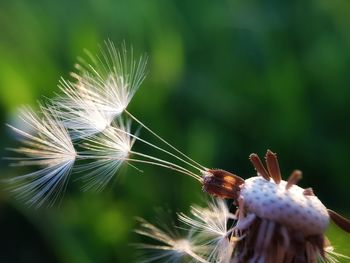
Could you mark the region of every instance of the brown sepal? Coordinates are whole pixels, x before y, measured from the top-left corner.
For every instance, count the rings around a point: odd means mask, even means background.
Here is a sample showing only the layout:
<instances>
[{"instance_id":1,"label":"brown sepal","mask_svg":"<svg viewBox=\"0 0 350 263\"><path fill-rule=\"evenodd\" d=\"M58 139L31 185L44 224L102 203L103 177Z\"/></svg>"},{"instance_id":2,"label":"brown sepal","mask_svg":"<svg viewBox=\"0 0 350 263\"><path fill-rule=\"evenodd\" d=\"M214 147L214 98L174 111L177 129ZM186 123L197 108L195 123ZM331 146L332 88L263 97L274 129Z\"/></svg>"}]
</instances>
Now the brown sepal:
<instances>
[{"instance_id":1,"label":"brown sepal","mask_svg":"<svg viewBox=\"0 0 350 263\"><path fill-rule=\"evenodd\" d=\"M304 188L303 195L308 196L315 196L315 195L312 188L306 188L305 190Z\"/></svg>"},{"instance_id":2,"label":"brown sepal","mask_svg":"<svg viewBox=\"0 0 350 263\"><path fill-rule=\"evenodd\" d=\"M328 211L328 213L333 222L339 227L348 233L350 233L350 220L349 220L335 212L333 210L327 209Z\"/></svg>"},{"instance_id":3,"label":"brown sepal","mask_svg":"<svg viewBox=\"0 0 350 263\"><path fill-rule=\"evenodd\" d=\"M262 177L268 181L270 180L270 176L269 174L262 163L262 162L258 155L254 153L253 153L251 154L250 154L249 158L254 167L258 174L262 176Z\"/></svg>"},{"instance_id":4,"label":"brown sepal","mask_svg":"<svg viewBox=\"0 0 350 263\"><path fill-rule=\"evenodd\" d=\"M242 178L236 175L221 169L211 169L206 172L203 179L203 190L212 195L222 198L237 199L239 195L240 187L244 182Z\"/></svg>"},{"instance_id":5,"label":"brown sepal","mask_svg":"<svg viewBox=\"0 0 350 263\"><path fill-rule=\"evenodd\" d=\"M278 161L276 154L269 150L268 149L265 157L266 159L267 168L270 175L277 185L278 184L279 184L282 179Z\"/></svg>"},{"instance_id":6,"label":"brown sepal","mask_svg":"<svg viewBox=\"0 0 350 263\"><path fill-rule=\"evenodd\" d=\"M297 184L297 183L302 177L302 172L299 170L294 170L288 179L286 186L287 191L292 185Z\"/></svg>"}]
</instances>

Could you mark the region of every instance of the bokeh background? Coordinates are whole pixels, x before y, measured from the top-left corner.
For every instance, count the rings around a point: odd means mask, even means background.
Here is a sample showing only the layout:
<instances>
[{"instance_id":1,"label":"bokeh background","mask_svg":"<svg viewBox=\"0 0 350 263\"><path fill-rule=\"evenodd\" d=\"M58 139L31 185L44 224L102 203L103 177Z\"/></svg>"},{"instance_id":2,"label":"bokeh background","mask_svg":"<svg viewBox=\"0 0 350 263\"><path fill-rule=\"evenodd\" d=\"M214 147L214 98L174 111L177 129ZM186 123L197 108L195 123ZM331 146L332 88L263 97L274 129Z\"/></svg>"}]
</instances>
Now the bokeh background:
<instances>
[{"instance_id":1,"label":"bokeh background","mask_svg":"<svg viewBox=\"0 0 350 263\"><path fill-rule=\"evenodd\" d=\"M349 174L350 152L350 15L350 2L343 0L279 1L275 0L221 1L156 1L74 0L50 1L0 0L0 151L2 157L10 154L5 148L17 145L13 134L4 124L17 122L18 107L25 105L36 107L36 101L46 97L54 97L60 76L68 78L77 57L83 55L84 47L94 53L105 39L110 39L117 44L124 40L132 45L137 53L145 52L150 56L147 78L130 105L129 110L158 133L205 166L226 169L246 178L255 174L247 157L252 151L263 155L268 148L278 153L285 178L297 167L305 174L300 186L310 187L328 207L350 217L350 178ZM190 204L204 204L205 196L200 186L190 178L160 168L138 165L145 172L141 174L129 167L102 193L85 193L80 191L80 184L72 179L67 192L60 205L52 208L33 209L15 201L4 190L0 191L0 262L136 262L139 255L132 244L142 241L133 231L136 225L135 216L141 216L151 221L158 207L176 212L189 210ZM350 255L350 236L332 225L327 234L338 252ZM1 178L14 176L29 172L27 168L10 168L5 160L0 160ZM144 138L153 139L143 132Z\"/></svg>"}]
</instances>

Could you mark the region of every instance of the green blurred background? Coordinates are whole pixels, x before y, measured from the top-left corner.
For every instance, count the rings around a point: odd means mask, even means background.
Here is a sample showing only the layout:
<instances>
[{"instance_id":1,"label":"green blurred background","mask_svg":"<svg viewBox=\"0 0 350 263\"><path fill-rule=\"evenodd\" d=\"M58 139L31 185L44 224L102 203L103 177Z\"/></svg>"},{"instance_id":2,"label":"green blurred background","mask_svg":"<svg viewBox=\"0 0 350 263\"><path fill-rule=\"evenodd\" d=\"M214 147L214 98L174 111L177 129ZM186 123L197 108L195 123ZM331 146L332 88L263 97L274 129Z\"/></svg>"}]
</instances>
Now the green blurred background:
<instances>
[{"instance_id":1,"label":"green blurred background","mask_svg":"<svg viewBox=\"0 0 350 263\"><path fill-rule=\"evenodd\" d=\"M263 155L268 147L278 153L285 178L295 168L301 169L305 176L299 185L312 188L326 206L350 217L350 178L349 174L350 124L350 2L345 0L277 1L242 0L238 1L153 1L118 1L106 0L50 1L0 0L0 145L1 157L10 155L4 148L17 145L14 136L4 124L17 122L18 107L27 104L35 107L36 101L46 97L53 97L60 77L68 77L78 56L82 56L84 47L94 53L106 38L118 43L124 40L132 45L138 53L147 52L150 58L148 77L130 105L129 110L158 133L205 166L226 169L247 178L255 174L247 158L252 151ZM204 204L205 196L200 186L190 178L160 168L138 165L145 172L141 174L129 167L103 193L82 193L78 182L72 180L60 206L38 210L27 208L10 198L5 190L0 192L0 262L135 262L138 257L133 244L141 241L133 231L136 225L134 216L141 216L151 221L157 207L186 212L191 204ZM350 255L350 236L332 225L327 234L338 251ZM6 161L0 160L1 177L17 176L30 170L24 169L9 168ZM142 136L151 140L144 131Z\"/></svg>"}]
</instances>

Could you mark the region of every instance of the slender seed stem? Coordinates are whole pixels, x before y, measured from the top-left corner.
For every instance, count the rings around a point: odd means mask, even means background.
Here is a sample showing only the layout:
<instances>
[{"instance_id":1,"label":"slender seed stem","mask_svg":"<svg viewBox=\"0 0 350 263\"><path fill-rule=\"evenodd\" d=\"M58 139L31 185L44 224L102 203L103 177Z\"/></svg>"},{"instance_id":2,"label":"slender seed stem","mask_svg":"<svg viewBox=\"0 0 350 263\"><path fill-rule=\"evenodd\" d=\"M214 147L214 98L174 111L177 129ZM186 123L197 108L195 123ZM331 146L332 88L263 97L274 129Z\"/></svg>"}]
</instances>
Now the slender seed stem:
<instances>
[{"instance_id":1,"label":"slender seed stem","mask_svg":"<svg viewBox=\"0 0 350 263\"><path fill-rule=\"evenodd\" d=\"M201 181L201 178L197 175L192 173L186 172L181 169L176 168L170 165L168 165L160 163L149 161L139 159L127 158L122 158L119 160L123 160L131 162L135 162L148 164L163 167L172 170L176 171L194 178L195 179L199 181Z\"/></svg>"},{"instance_id":2,"label":"slender seed stem","mask_svg":"<svg viewBox=\"0 0 350 263\"><path fill-rule=\"evenodd\" d=\"M146 158L156 161L160 163L163 163L172 167L174 167L183 171L187 173L188 174L192 174L193 176L191 177L194 177L201 178L201 177L189 170L176 164L160 159L159 158L148 155L133 151L131 151L128 153L140 156Z\"/></svg>"},{"instance_id":3,"label":"slender seed stem","mask_svg":"<svg viewBox=\"0 0 350 263\"><path fill-rule=\"evenodd\" d=\"M185 250L185 251L188 255L192 257L196 260L202 263L211 263L206 260L200 257L196 254L190 250L189 251Z\"/></svg>"},{"instance_id":4,"label":"slender seed stem","mask_svg":"<svg viewBox=\"0 0 350 263\"><path fill-rule=\"evenodd\" d=\"M114 159L128 161L133 161L143 163L151 164L162 167L177 171L190 176L191 177L201 182L202 178L198 175L187 169L176 164L160 159L153 156L148 155L133 151L129 151L130 154L132 154L140 156L154 161L149 161L145 160L128 158L116 158ZM80 159L97 159L95 160L102 159L113 159L113 157L96 155L85 155L81 154L80 156L79 154Z\"/></svg>"},{"instance_id":5,"label":"slender seed stem","mask_svg":"<svg viewBox=\"0 0 350 263\"><path fill-rule=\"evenodd\" d=\"M202 169L201 169L187 161L176 155L164 149L149 142L145 140L141 139L141 138L122 129L116 127L112 127L118 131L122 132L135 139L152 147L169 155L179 160L195 169L200 171L201 172L206 171Z\"/></svg>"},{"instance_id":6,"label":"slender seed stem","mask_svg":"<svg viewBox=\"0 0 350 263\"><path fill-rule=\"evenodd\" d=\"M139 120L129 112L125 109L125 113L127 114L138 123L154 136L169 147L187 159L193 163L198 166L198 168L200 171L207 170L207 168L203 166L186 155L162 138L154 132Z\"/></svg>"}]
</instances>

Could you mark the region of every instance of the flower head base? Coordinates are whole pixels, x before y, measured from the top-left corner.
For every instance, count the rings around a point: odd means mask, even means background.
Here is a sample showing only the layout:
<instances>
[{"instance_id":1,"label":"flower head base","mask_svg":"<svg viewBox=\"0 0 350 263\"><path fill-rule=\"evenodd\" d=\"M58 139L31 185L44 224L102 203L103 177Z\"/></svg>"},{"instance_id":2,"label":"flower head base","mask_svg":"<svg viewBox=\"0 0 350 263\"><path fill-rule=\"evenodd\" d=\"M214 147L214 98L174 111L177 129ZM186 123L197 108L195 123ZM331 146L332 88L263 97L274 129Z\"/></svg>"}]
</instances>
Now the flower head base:
<instances>
[{"instance_id":1,"label":"flower head base","mask_svg":"<svg viewBox=\"0 0 350 263\"><path fill-rule=\"evenodd\" d=\"M319 260L323 262L338 262L337 257L349 258L340 254L334 253L333 249L324 234L330 218L340 227L349 232L350 222L332 211L327 209L313 193L311 189L303 189L294 184L301 178L301 171L295 170L287 181L282 180L276 155L269 150L266 155L266 169L258 156L254 154L249 156L259 175L245 180L226 171L209 169L203 172L203 189L211 194L220 198L233 198L238 207L234 216L223 201L217 201L209 204L209 208L202 208L192 207L191 216L180 213L178 219L190 227L189 231L196 243L204 249L195 255L208 262L223 263L249 263L253 262L270 263L288 263L292 262L315 263ZM191 255L194 262L201 262L196 259ZM153 234L148 235L154 238Z\"/></svg>"},{"instance_id":2,"label":"flower head base","mask_svg":"<svg viewBox=\"0 0 350 263\"><path fill-rule=\"evenodd\" d=\"M313 193L310 189L303 189L294 184L301 178L301 172L297 170L293 172L288 181L282 180L276 155L270 151L267 151L266 158L267 170L256 154L252 154L250 158L258 173L258 177L253 177L241 182L234 176L220 176L226 172L220 172L218 176L215 171L206 177L216 179L204 180L204 190L209 189L216 195L223 198L233 197L238 205L238 219L231 238L233 242L234 251L232 257L232 262L262 262L266 263L279 262L297 262L314 263L318 258L327 260L326 248L330 245L325 242L324 232L329 222L329 217L335 218ZM228 188L233 189L230 197L226 192ZM347 225L343 218L340 225ZM241 188L238 191L234 186Z\"/></svg>"},{"instance_id":3,"label":"flower head base","mask_svg":"<svg viewBox=\"0 0 350 263\"><path fill-rule=\"evenodd\" d=\"M316 196L312 195L303 195L304 189L296 185L291 186L287 191L286 186L287 182L282 180L278 185L272 181L268 181L263 178L258 176L247 179L241 191L241 197L243 200L248 211L253 211L258 217L269 219L289 227L297 229L306 236L311 235L324 233L329 223L329 216L326 208Z\"/></svg>"}]
</instances>

